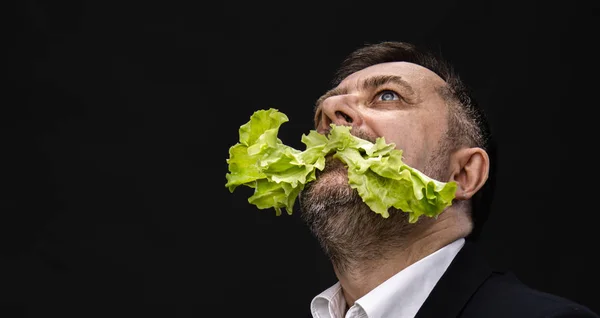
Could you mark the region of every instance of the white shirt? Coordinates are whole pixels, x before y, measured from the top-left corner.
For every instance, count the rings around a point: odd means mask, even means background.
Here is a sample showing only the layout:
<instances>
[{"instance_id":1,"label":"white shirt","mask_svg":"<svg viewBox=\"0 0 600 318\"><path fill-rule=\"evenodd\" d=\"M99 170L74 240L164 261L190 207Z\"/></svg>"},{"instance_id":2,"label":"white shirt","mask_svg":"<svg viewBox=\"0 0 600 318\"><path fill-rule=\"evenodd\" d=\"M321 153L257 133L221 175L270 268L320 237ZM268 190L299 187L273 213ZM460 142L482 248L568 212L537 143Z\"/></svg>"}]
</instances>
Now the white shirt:
<instances>
[{"instance_id":1,"label":"white shirt","mask_svg":"<svg viewBox=\"0 0 600 318\"><path fill-rule=\"evenodd\" d=\"M402 270L357 300L344 316L346 304L339 281L315 297L311 303L311 313L314 318L408 318L414 317L436 284L465 243L464 238L460 238Z\"/></svg>"}]
</instances>

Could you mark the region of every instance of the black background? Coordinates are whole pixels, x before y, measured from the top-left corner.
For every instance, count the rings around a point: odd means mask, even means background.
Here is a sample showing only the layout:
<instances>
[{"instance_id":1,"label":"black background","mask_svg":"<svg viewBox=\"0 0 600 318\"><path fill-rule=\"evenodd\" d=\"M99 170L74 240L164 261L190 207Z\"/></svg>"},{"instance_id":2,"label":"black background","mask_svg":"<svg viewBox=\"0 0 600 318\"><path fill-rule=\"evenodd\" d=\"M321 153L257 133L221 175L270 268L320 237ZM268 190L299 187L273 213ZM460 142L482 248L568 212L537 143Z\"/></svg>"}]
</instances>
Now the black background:
<instances>
[{"instance_id":1,"label":"black background","mask_svg":"<svg viewBox=\"0 0 600 318\"><path fill-rule=\"evenodd\" d=\"M256 109L277 108L291 119L279 130L282 142L301 149L300 135L312 129L312 108L315 100L327 89L336 66L347 53L363 44L383 40L407 40L440 51L455 64L489 114L500 147L498 191L493 211L481 240L489 259L496 266L509 268L531 286L569 298L600 312L598 244L598 121L595 114L598 107L600 5L575 1L537 4L533 2L479 1L374 2L309 5L302 2L247 3L155 2L67 2L21 1L15 5L17 22L9 27L8 91L2 108L10 111L3 146L5 191L0 218L0 300L8 317L122 317L198 317L213 316L306 317L312 297L335 282L331 266L296 214L276 217L272 210L257 210L246 201L251 192L240 187L232 194L224 187L229 147L238 141L238 129Z\"/></svg>"}]
</instances>

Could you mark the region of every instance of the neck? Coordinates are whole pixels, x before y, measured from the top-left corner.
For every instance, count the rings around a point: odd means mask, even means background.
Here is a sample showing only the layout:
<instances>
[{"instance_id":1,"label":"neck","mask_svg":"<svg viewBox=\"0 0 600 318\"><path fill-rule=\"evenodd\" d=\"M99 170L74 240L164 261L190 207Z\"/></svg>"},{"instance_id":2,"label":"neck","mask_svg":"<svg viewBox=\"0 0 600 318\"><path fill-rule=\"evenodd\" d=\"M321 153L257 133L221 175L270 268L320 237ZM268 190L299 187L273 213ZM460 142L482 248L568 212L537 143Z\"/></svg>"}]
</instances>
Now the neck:
<instances>
[{"instance_id":1,"label":"neck","mask_svg":"<svg viewBox=\"0 0 600 318\"><path fill-rule=\"evenodd\" d=\"M447 210L435 220L423 220L407 238L402 246L395 249L386 251L380 258L376 259L358 262L347 262L343 269L334 265L334 271L342 287L343 293L348 307L352 306L354 302L394 275L425 257L458 239L467 235L471 229L470 223L464 214Z\"/></svg>"}]
</instances>

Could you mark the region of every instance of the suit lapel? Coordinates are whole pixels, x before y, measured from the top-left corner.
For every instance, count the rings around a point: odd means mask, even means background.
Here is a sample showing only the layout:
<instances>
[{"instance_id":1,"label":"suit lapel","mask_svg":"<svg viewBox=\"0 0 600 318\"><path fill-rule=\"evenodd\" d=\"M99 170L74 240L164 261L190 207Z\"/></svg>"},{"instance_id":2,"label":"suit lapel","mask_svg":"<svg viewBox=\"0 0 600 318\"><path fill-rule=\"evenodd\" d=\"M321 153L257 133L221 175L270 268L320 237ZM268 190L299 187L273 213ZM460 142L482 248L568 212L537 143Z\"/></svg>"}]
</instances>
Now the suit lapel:
<instances>
[{"instance_id":1,"label":"suit lapel","mask_svg":"<svg viewBox=\"0 0 600 318\"><path fill-rule=\"evenodd\" d=\"M463 308L477 289L491 274L492 270L481 256L477 252L477 248L474 243L467 240L465 244L436 285L414 318L437 317L444 317L453 318L458 317Z\"/></svg>"}]
</instances>

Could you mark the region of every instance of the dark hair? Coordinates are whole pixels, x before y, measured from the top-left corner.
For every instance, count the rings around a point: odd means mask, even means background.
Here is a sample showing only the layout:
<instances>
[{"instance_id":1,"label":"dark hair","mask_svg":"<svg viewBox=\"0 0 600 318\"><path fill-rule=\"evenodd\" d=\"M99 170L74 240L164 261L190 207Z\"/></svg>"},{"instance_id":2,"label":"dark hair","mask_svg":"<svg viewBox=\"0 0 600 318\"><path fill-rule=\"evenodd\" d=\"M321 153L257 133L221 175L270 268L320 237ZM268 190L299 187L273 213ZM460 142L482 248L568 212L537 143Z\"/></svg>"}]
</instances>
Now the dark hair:
<instances>
[{"instance_id":1,"label":"dark hair","mask_svg":"<svg viewBox=\"0 0 600 318\"><path fill-rule=\"evenodd\" d=\"M424 67L432 71L442 78L448 85L439 89L439 93L447 102L450 108L449 115L448 135L455 146L465 145L479 147L486 150L490 158L490 168L488 180L480 190L472 197L472 217L474 224L473 230L467 238L474 239L478 237L491 210L495 184L495 177L497 166L497 150L486 115L483 110L477 103L470 89L460 78L450 63L439 55L406 42L381 42L374 44L368 44L354 51L345 58L335 74L333 85L337 86L342 80L351 74L373 65L382 63L403 61L413 63Z\"/></svg>"}]
</instances>

